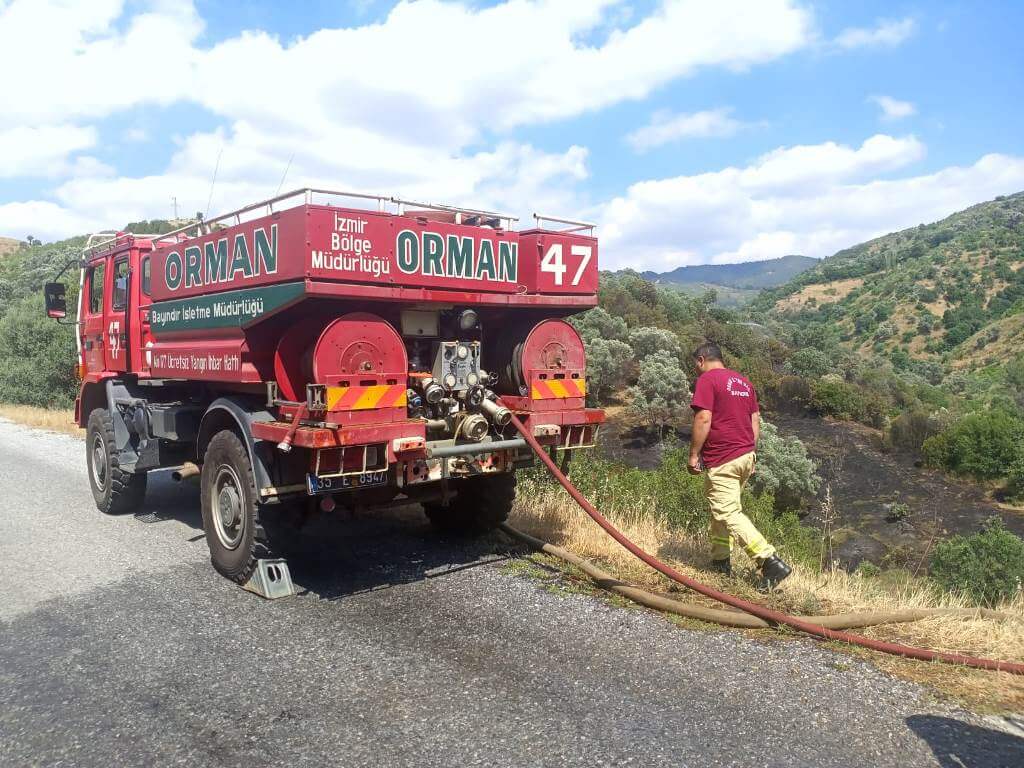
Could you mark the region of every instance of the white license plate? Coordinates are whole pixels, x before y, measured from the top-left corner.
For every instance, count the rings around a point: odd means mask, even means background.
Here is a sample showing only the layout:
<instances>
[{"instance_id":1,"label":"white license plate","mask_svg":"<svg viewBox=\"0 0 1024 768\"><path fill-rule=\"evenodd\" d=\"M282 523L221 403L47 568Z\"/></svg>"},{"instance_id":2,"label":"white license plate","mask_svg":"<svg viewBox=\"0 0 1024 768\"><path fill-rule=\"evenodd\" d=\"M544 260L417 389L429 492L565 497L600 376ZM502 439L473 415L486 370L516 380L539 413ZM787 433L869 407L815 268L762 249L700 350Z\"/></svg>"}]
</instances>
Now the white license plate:
<instances>
[{"instance_id":1,"label":"white license plate","mask_svg":"<svg viewBox=\"0 0 1024 768\"><path fill-rule=\"evenodd\" d=\"M319 477L311 473L307 474L307 491L309 495L318 495L369 487L386 485L388 481L388 470L361 473L363 474L328 477Z\"/></svg>"}]
</instances>

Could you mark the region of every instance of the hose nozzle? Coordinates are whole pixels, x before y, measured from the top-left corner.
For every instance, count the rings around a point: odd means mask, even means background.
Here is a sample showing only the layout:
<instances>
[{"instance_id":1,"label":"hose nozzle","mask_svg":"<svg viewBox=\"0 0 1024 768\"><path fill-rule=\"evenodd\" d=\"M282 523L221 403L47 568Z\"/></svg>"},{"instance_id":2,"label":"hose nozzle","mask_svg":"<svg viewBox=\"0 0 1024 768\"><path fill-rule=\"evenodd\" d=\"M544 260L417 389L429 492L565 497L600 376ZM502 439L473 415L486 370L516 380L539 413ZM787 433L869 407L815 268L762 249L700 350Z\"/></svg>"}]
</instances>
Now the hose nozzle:
<instances>
[{"instance_id":1,"label":"hose nozzle","mask_svg":"<svg viewBox=\"0 0 1024 768\"><path fill-rule=\"evenodd\" d=\"M512 414L509 409L498 404L493 399L485 398L480 405L480 409L488 418L494 424L499 427L505 427L511 420Z\"/></svg>"}]
</instances>

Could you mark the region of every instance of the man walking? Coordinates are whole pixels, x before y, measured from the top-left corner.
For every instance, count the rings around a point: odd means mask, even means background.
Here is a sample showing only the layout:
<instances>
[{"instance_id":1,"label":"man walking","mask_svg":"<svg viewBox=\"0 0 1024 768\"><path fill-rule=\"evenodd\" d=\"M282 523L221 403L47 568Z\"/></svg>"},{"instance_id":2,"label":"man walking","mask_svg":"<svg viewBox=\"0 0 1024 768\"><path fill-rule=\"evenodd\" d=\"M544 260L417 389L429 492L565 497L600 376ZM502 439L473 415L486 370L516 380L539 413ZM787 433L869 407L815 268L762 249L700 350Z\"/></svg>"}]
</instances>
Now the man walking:
<instances>
[{"instance_id":1,"label":"man walking","mask_svg":"<svg viewBox=\"0 0 1024 768\"><path fill-rule=\"evenodd\" d=\"M755 390L747 378L723 365L720 347L712 343L704 343L693 354L695 364L700 373L695 385L691 407L695 411L688 468L691 474L705 473L705 489L711 512L712 566L724 574L731 574L731 552L734 539L739 541L749 556L756 561L766 582L771 586L777 585L791 573L790 567L778 557L775 550L742 511L741 498L742 489L754 471L756 446L760 424L759 407Z\"/></svg>"}]
</instances>

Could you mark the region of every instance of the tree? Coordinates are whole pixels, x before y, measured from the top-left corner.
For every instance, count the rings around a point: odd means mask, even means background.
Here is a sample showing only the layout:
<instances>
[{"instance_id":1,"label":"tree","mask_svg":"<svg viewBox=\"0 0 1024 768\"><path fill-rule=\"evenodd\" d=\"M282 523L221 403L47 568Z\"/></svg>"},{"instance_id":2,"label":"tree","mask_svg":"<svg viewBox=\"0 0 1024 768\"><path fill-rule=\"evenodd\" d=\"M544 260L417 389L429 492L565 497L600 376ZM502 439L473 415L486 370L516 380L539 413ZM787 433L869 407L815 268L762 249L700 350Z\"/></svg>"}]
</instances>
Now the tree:
<instances>
[{"instance_id":1,"label":"tree","mask_svg":"<svg viewBox=\"0 0 1024 768\"><path fill-rule=\"evenodd\" d=\"M632 408L650 424L659 428L659 436L663 431L665 426L671 419L684 413L689 401L689 385L685 374L680 366L678 359L664 350L649 355L640 362L640 372L636 385L630 388L630 393L633 399Z\"/></svg>"},{"instance_id":2,"label":"tree","mask_svg":"<svg viewBox=\"0 0 1024 768\"><path fill-rule=\"evenodd\" d=\"M1024 353L1021 353L1006 364L1006 377L1009 384L1020 394L1024 394Z\"/></svg>"},{"instance_id":3,"label":"tree","mask_svg":"<svg viewBox=\"0 0 1024 768\"><path fill-rule=\"evenodd\" d=\"M627 324L622 318L614 316L601 307L596 307L570 319L586 342L594 339L615 340L625 342L629 336Z\"/></svg>"},{"instance_id":4,"label":"tree","mask_svg":"<svg viewBox=\"0 0 1024 768\"><path fill-rule=\"evenodd\" d=\"M624 381L627 368L633 358L632 349L625 343L616 339L597 337L586 343L588 398L595 404L601 403L610 390Z\"/></svg>"},{"instance_id":5,"label":"tree","mask_svg":"<svg viewBox=\"0 0 1024 768\"><path fill-rule=\"evenodd\" d=\"M774 425L762 420L759 441L757 447L757 468L752 481L757 492L771 492L774 496L776 510L795 509L800 507L803 498L816 494L820 486L820 479L816 473L817 465L807 454L806 447L798 438L781 436Z\"/></svg>"},{"instance_id":6,"label":"tree","mask_svg":"<svg viewBox=\"0 0 1024 768\"><path fill-rule=\"evenodd\" d=\"M667 352L678 360L681 359L681 349L678 337L670 331L653 327L641 327L630 332L628 339L637 360L642 361L650 355L660 351Z\"/></svg>"},{"instance_id":7,"label":"tree","mask_svg":"<svg viewBox=\"0 0 1024 768\"><path fill-rule=\"evenodd\" d=\"M795 352L786 364L789 372L807 379L816 379L830 372L834 368L826 352L810 347L806 347Z\"/></svg>"}]
</instances>

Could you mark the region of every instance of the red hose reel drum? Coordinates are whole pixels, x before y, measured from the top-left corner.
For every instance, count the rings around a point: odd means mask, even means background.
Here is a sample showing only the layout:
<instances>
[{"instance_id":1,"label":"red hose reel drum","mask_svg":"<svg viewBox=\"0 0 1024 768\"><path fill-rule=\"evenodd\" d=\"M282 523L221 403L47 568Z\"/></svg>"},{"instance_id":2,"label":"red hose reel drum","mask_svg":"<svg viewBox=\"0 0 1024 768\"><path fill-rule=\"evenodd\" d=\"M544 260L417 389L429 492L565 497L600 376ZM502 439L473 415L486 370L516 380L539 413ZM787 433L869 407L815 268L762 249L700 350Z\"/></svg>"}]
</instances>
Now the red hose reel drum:
<instances>
[{"instance_id":1,"label":"red hose reel drum","mask_svg":"<svg viewBox=\"0 0 1024 768\"><path fill-rule=\"evenodd\" d=\"M312 357L313 382L320 384L350 386L374 384L404 384L408 371L408 361L404 343L400 335L387 321L371 313L357 312L344 315L331 322L318 337Z\"/></svg>"},{"instance_id":2,"label":"red hose reel drum","mask_svg":"<svg viewBox=\"0 0 1024 768\"><path fill-rule=\"evenodd\" d=\"M370 313L356 312L346 314L331 321L314 318L293 325L280 339L274 356L274 370L281 396L288 400L303 402L306 398L306 384L315 384L352 388L389 385L404 393L408 366L405 347L399 334L387 321ZM369 405L364 398L363 406Z\"/></svg>"},{"instance_id":3,"label":"red hose reel drum","mask_svg":"<svg viewBox=\"0 0 1024 768\"><path fill-rule=\"evenodd\" d=\"M535 325L523 341L514 348L511 362L513 377L519 385L520 393L534 400L550 400L581 399L585 397L585 371L586 365L584 344L579 334L571 324L562 319L547 319Z\"/></svg>"}]
</instances>

